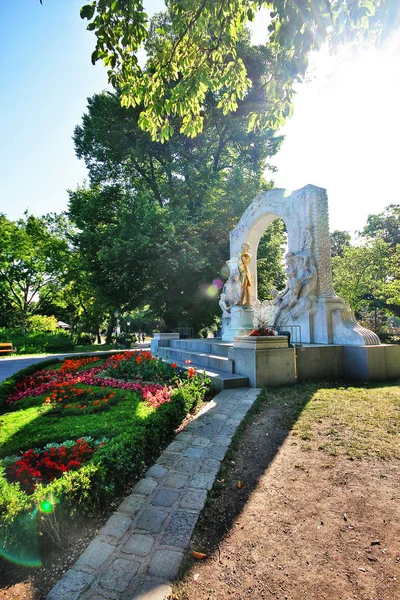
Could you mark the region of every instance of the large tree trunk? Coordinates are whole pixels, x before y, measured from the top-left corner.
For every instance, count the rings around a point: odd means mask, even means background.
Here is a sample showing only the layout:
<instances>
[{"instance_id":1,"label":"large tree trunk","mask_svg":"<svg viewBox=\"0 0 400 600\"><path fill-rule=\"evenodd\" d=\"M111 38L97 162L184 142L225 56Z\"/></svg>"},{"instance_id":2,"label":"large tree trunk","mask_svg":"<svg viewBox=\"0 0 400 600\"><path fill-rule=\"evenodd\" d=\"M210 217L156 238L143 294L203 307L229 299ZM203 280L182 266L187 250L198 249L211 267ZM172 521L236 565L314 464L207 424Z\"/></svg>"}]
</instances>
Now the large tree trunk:
<instances>
[{"instance_id":1,"label":"large tree trunk","mask_svg":"<svg viewBox=\"0 0 400 600\"><path fill-rule=\"evenodd\" d=\"M106 344L111 344L112 342L113 325L113 321L111 320L109 323L107 330L106 339Z\"/></svg>"}]
</instances>

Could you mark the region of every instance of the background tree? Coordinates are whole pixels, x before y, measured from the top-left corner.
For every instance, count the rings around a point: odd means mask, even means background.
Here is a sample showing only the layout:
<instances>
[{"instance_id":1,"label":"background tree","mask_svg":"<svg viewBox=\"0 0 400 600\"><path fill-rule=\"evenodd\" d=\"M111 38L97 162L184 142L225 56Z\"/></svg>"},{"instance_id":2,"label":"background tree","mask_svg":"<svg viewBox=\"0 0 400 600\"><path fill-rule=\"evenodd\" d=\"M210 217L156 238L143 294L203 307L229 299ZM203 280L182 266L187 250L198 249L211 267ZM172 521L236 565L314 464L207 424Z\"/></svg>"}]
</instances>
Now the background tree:
<instances>
[{"instance_id":1,"label":"background tree","mask_svg":"<svg viewBox=\"0 0 400 600\"><path fill-rule=\"evenodd\" d=\"M350 248L351 244L351 236L349 232L345 231L335 230L330 234L331 242L331 256L333 257L338 256L343 257L345 249Z\"/></svg>"},{"instance_id":2,"label":"background tree","mask_svg":"<svg viewBox=\"0 0 400 600\"><path fill-rule=\"evenodd\" d=\"M64 280L69 258L69 250L66 235L64 218L51 215L38 218L26 212L24 218L16 222L10 221L4 215L0 215L0 237L2 241L0 248L0 280L2 287L8 291L8 298L12 305L15 320L24 327L28 315L40 312L41 304L55 293Z\"/></svg>"},{"instance_id":3,"label":"background tree","mask_svg":"<svg viewBox=\"0 0 400 600\"><path fill-rule=\"evenodd\" d=\"M211 284L229 256L228 231L235 226L242 213L264 183L263 174L268 157L274 155L281 141L270 128L256 133L246 131L246 117L250 108L263 104L266 96L261 84L268 68L269 58L263 49L250 46L248 37L243 37L239 51L255 84L234 116L225 117L217 110L218 100L213 94L207 94L203 106L205 127L203 133L194 139L178 134L163 144L154 141L139 128L140 107L122 108L119 94L102 93L89 100L88 111L74 135L77 155L84 159L88 168L91 185L89 189L80 188L70 194L70 216L80 231L74 240L97 292L108 304L131 310L148 304L172 329L179 324L193 327L197 331L211 322L218 311L217 301L209 295Z\"/></svg>"},{"instance_id":4,"label":"background tree","mask_svg":"<svg viewBox=\"0 0 400 600\"><path fill-rule=\"evenodd\" d=\"M373 313L372 322L376 322L378 313L385 315L391 314L400 317L400 206L391 204L381 214L368 216L367 224L362 233L363 244L356 246L346 245L332 260L335 291L351 304L352 309L364 319L366 314ZM340 235L336 239L342 239Z\"/></svg>"},{"instance_id":5,"label":"background tree","mask_svg":"<svg viewBox=\"0 0 400 600\"><path fill-rule=\"evenodd\" d=\"M280 219L275 219L266 230L260 241L257 256L258 299L261 301L268 299L272 299L272 292L274 289L280 291L285 287L285 271L283 261L283 253L287 239L284 222Z\"/></svg>"},{"instance_id":6,"label":"background tree","mask_svg":"<svg viewBox=\"0 0 400 600\"><path fill-rule=\"evenodd\" d=\"M368 215L367 224L364 228L361 235L368 239L372 239L379 238L389 244L392 249L395 249L400 242L400 205L390 204L383 212L377 215Z\"/></svg>"}]
</instances>

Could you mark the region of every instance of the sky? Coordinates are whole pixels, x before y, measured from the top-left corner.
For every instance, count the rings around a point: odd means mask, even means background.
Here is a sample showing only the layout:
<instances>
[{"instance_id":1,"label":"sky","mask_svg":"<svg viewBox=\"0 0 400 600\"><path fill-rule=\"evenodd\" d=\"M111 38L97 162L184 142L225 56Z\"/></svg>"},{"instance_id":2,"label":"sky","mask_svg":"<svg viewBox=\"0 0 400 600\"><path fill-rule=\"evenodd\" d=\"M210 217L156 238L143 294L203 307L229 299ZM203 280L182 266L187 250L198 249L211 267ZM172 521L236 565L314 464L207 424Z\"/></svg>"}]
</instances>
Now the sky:
<instances>
[{"instance_id":1,"label":"sky","mask_svg":"<svg viewBox=\"0 0 400 600\"><path fill-rule=\"evenodd\" d=\"M107 87L106 69L100 64L92 66L90 58L96 40L78 14L84 0L43 0L43 5L37 0L0 0L0 61L1 83L0 106L0 210L13 220L21 217L26 209L36 215L66 210L68 200L67 190L83 183L87 175L84 163L75 157L72 135L86 108L87 98ZM294 115L282 131L286 137L277 156L270 161L278 167L278 172L272 175L276 186L294 190L310 183L328 189L331 230L344 229L353 232L362 229L369 214L380 213L388 204L400 202L397 174L399 161L400 113L400 31L395 31L384 47L342 52L330 58L326 50L313 58L311 73L297 91ZM254 27L254 41L260 43L265 39L267 28L265 16L261 16ZM163 0L146 0L145 5L149 14L162 10Z\"/></svg>"}]
</instances>

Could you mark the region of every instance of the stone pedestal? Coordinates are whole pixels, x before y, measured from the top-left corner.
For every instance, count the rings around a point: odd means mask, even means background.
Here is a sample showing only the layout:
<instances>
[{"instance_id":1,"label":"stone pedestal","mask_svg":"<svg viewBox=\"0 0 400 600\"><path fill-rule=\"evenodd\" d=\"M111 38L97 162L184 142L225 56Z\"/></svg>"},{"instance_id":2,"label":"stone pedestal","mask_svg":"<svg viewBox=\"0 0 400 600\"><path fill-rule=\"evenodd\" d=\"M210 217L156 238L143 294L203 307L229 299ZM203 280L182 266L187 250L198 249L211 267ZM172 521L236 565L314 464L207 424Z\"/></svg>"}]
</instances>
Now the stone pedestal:
<instances>
[{"instance_id":1,"label":"stone pedestal","mask_svg":"<svg viewBox=\"0 0 400 600\"><path fill-rule=\"evenodd\" d=\"M346 379L366 381L382 381L400 378L400 346L396 345L392 345L380 344L381 345L357 346L344 346L345 372Z\"/></svg>"},{"instance_id":2,"label":"stone pedestal","mask_svg":"<svg viewBox=\"0 0 400 600\"><path fill-rule=\"evenodd\" d=\"M234 361L234 372L249 378L250 387L269 387L285 385L294 385L296 381L295 348L288 348L288 340L286 336L263 337L235 336L233 348L229 348L228 357Z\"/></svg>"},{"instance_id":3,"label":"stone pedestal","mask_svg":"<svg viewBox=\"0 0 400 600\"><path fill-rule=\"evenodd\" d=\"M222 341L232 342L236 336L249 334L254 327L254 310L252 306L248 305L244 306L233 306L231 309L231 320L229 329L222 334Z\"/></svg>"},{"instance_id":4,"label":"stone pedestal","mask_svg":"<svg viewBox=\"0 0 400 600\"><path fill-rule=\"evenodd\" d=\"M151 342L151 352L154 357L158 351L158 347L170 347L170 340L179 340L179 333L160 333L156 332Z\"/></svg>"}]
</instances>

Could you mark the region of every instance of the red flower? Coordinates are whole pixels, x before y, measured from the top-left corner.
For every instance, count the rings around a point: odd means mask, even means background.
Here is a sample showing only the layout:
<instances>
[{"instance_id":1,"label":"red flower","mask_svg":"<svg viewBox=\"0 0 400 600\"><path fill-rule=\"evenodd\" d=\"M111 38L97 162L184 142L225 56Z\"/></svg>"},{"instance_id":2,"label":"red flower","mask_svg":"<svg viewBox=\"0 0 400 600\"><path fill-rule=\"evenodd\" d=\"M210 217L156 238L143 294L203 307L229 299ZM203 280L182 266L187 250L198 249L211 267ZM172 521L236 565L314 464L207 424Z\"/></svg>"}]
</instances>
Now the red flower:
<instances>
[{"instance_id":1,"label":"red flower","mask_svg":"<svg viewBox=\"0 0 400 600\"><path fill-rule=\"evenodd\" d=\"M171 363L171 367L174 369L177 368L177 364L175 363Z\"/></svg>"}]
</instances>

